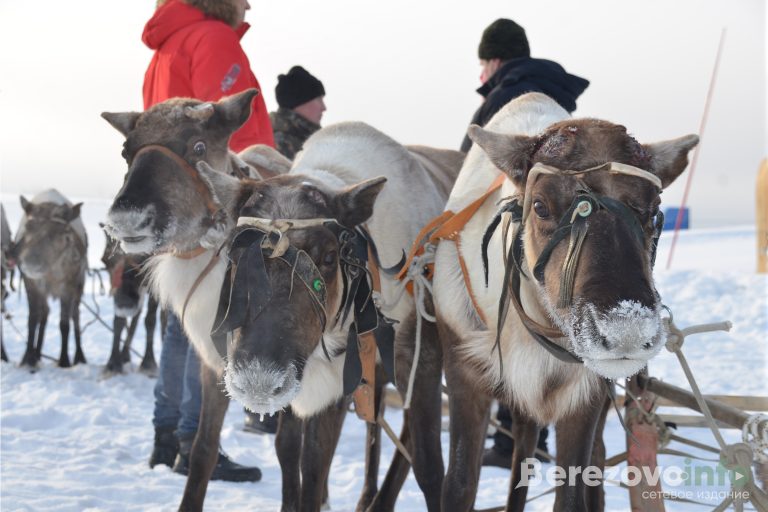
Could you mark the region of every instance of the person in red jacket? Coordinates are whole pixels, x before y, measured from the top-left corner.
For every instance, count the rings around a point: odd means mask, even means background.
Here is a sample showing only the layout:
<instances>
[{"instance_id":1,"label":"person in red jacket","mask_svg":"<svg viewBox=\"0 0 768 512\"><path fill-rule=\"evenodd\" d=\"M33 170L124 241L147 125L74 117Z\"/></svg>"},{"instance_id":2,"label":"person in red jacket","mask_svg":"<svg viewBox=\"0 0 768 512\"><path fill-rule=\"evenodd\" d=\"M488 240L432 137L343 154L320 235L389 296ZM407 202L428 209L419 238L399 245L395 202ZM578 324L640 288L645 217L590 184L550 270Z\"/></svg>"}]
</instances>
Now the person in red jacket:
<instances>
[{"instance_id":1,"label":"person in red jacket","mask_svg":"<svg viewBox=\"0 0 768 512\"><path fill-rule=\"evenodd\" d=\"M244 20L246 10L251 9L247 0L159 0L156 12L145 26L142 38L143 43L155 52L145 75L143 93L145 109L173 97L187 97L210 102L252 87L262 90L250 66L249 61L240 44L240 40L251 26ZM231 137L230 148L237 152L253 144L266 144L274 147L273 133L263 96L259 93L253 101L251 118Z\"/></svg>"},{"instance_id":2,"label":"person in red jacket","mask_svg":"<svg viewBox=\"0 0 768 512\"><path fill-rule=\"evenodd\" d=\"M145 75L143 93L145 109L172 97L185 97L211 101L254 87L261 89L239 41L250 26L244 21L246 10L251 9L247 0L158 0L156 11L145 27L142 37L143 42L155 52ZM169 314L161 351L159 374L154 390L155 404L152 420L155 432L154 448L149 460L149 466L167 465L181 475L189 472L189 451L198 427L201 405L200 360L184 334L177 316ZM256 95L250 118L230 139L230 149L237 151L258 143L274 146L272 129L263 96ZM230 460L220 448L219 457L211 478L215 480L238 481L258 481L262 477L259 468L240 465Z\"/></svg>"}]
</instances>

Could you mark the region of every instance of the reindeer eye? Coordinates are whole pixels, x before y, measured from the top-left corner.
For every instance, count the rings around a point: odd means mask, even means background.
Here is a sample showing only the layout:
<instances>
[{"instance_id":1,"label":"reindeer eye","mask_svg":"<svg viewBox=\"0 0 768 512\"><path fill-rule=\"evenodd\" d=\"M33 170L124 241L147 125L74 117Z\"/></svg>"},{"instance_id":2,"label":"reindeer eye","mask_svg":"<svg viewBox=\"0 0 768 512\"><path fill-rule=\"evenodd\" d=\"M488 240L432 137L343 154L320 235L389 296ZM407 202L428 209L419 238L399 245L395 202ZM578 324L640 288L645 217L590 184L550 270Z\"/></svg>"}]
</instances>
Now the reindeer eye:
<instances>
[{"instance_id":1,"label":"reindeer eye","mask_svg":"<svg viewBox=\"0 0 768 512\"><path fill-rule=\"evenodd\" d=\"M336 252L334 251L329 251L331 252L326 253L323 258L323 264L330 266L335 264L336 262Z\"/></svg>"},{"instance_id":2,"label":"reindeer eye","mask_svg":"<svg viewBox=\"0 0 768 512\"><path fill-rule=\"evenodd\" d=\"M193 151L196 156L203 156L206 152L206 146L204 142L203 141L199 141L195 143L193 147Z\"/></svg>"},{"instance_id":3,"label":"reindeer eye","mask_svg":"<svg viewBox=\"0 0 768 512\"><path fill-rule=\"evenodd\" d=\"M324 283L322 279L318 278L313 281L312 286L314 290L320 292L324 287Z\"/></svg>"},{"instance_id":4,"label":"reindeer eye","mask_svg":"<svg viewBox=\"0 0 768 512\"><path fill-rule=\"evenodd\" d=\"M533 204L533 209L536 214L539 218L547 218L550 214L550 213L547 207L543 202L539 200L535 200Z\"/></svg>"}]
</instances>

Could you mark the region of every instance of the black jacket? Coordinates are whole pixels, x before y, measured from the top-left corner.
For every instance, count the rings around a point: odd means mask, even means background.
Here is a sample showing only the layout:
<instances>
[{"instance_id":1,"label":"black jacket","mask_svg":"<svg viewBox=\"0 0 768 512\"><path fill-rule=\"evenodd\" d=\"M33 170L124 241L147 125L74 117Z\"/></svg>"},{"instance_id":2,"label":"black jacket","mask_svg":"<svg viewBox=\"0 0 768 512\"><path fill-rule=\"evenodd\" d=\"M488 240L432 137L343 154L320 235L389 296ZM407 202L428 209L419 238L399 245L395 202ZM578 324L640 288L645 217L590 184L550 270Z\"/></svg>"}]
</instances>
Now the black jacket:
<instances>
[{"instance_id":1,"label":"black jacket","mask_svg":"<svg viewBox=\"0 0 768 512\"><path fill-rule=\"evenodd\" d=\"M527 57L523 57L510 60L497 70L491 78L476 91L486 99L473 116L471 123L483 126L492 118L495 113L511 100L527 92L540 92L549 96L559 103L567 112L573 112L576 108L576 100L579 96L589 85L589 81L580 77L568 73L558 64L552 61ZM470 149L472 142L466 135L460 149L465 153Z\"/></svg>"}]
</instances>

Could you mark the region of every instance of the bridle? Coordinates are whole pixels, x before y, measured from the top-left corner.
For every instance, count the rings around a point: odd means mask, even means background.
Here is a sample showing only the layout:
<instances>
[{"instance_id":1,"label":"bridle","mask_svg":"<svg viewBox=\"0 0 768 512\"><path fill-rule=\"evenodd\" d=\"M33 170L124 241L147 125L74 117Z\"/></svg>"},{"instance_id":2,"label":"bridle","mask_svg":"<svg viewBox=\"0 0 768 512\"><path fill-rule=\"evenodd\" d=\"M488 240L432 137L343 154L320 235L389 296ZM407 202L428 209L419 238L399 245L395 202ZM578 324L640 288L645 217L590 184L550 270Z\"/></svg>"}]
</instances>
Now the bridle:
<instances>
[{"instance_id":1,"label":"bridle","mask_svg":"<svg viewBox=\"0 0 768 512\"><path fill-rule=\"evenodd\" d=\"M342 299L338 309L333 315L334 325L344 325L351 314L353 320L349 328L344 369L344 392L349 395L359 385L362 373L357 340L359 336L370 333L374 336L387 373L394 377L394 331L391 320L383 315L373 299L372 279L368 267L370 254L376 266L378 259L372 239L363 227L349 228L330 218L298 219L270 219L241 216L228 244L229 261L221 291L218 309L211 335L219 355L225 360L227 355L226 347L234 331L260 315L272 299L272 290L267 273L265 257L283 263L291 269L291 295L293 291L293 282L296 278L309 295L316 315L324 333L328 320L326 283L320 271L307 253L290 243L289 231L318 227L326 228L334 234L339 244L339 263L342 281ZM331 359L322 336L320 342L326 357ZM382 269L389 273L397 272L390 269Z\"/></svg>"},{"instance_id":2,"label":"bridle","mask_svg":"<svg viewBox=\"0 0 768 512\"><path fill-rule=\"evenodd\" d=\"M532 206L532 187L542 174L578 177L597 172L638 177L649 181L660 192L663 185L658 177L647 171L623 163L609 162L586 170L563 170L537 162L529 172L521 205L519 196L509 198L495 216L483 237L482 252L486 283L488 282L488 261L487 248L492 236L505 214L511 214L504 219L503 240L505 268L504 273L504 285L500 299L495 348L498 352L500 367L502 363L500 338L510 301L526 329L539 344L559 360L570 363L583 363L582 359L570 350L549 339L566 337L559 328L542 325L531 318L524 310L520 297L521 276L528 278L523 268L523 238L525 226ZM645 238L643 227L627 205L620 201L594 192L580 180L576 196L560 220L557 227L532 267L533 276L540 283L544 283L544 271L556 246L569 236L568 248L561 272L560 289L558 307L564 308L572 303L574 281L583 243L589 230L589 217L597 211L607 211L621 218L630 228L641 243ZM655 262L656 249L663 224L663 215L660 211L655 215L652 245L651 264ZM510 223L518 225L514 233L509 254L506 253Z\"/></svg>"}]
</instances>

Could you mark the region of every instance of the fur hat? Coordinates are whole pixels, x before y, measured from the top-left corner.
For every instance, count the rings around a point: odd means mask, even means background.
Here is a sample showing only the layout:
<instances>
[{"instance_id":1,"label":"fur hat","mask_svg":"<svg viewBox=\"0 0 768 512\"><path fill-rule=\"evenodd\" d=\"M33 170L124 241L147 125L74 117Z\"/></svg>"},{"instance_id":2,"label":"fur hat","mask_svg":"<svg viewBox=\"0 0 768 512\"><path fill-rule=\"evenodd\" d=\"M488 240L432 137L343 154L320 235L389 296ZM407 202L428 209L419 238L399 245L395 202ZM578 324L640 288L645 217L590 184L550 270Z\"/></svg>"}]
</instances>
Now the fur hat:
<instances>
[{"instance_id":1,"label":"fur hat","mask_svg":"<svg viewBox=\"0 0 768 512\"><path fill-rule=\"evenodd\" d=\"M288 73L279 75L275 91L277 102L280 107L291 109L314 99L326 95L322 82L312 75L301 66L295 66L290 69Z\"/></svg>"},{"instance_id":2,"label":"fur hat","mask_svg":"<svg viewBox=\"0 0 768 512\"><path fill-rule=\"evenodd\" d=\"M239 22L237 9L231 0L179 0L198 9L207 15L223 21L232 27L237 28L236 24ZM156 9L165 4L169 0L157 0L156 5Z\"/></svg>"},{"instance_id":3,"label":"fur hat","mask_svg":"<svg viewBox=\"0 0 768 512\"><path fill-rule=\"evenodd\" d=\"M514 58L531 56L528 41L524 29L520 25L509 19L500 18L495 21L485 29L482 35L478 50L478 55L480 59L487 60L497 58L503 61Z\"/></svg>"}]
</instances>

